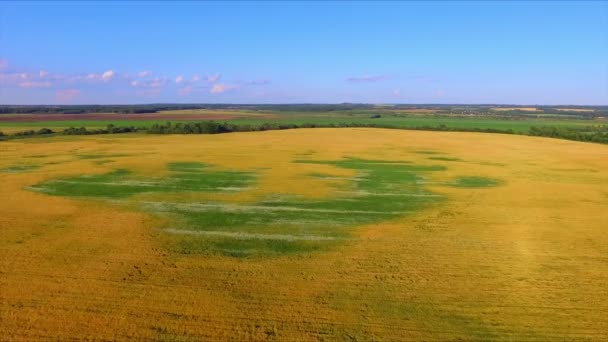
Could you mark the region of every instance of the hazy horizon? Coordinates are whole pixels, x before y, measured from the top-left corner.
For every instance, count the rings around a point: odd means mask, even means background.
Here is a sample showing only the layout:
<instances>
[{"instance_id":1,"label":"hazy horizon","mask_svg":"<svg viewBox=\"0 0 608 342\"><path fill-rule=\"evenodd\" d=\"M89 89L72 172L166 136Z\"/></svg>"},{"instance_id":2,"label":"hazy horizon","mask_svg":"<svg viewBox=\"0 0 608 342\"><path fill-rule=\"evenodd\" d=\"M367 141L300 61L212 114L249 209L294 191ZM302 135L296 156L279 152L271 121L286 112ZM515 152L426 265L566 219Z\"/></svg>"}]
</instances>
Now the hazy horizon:
<instances>
[{"instance_id":1,"label":"hazy horizon","mask_svg":"<svg viewBox=\"0 0 608 342\"><path fill-rule=\"evenodd\" d=\"M245 106L249 105L254 106L260 106L271 105L269 106L294 105L362 105L391 106L448 106L452 105L461 106L507 106L524 107L528 106L547 107L607 107L608 104L551 104L529 103L383 103L361 102L359 103L353 102L278 102L274 103L270 102L266 103L226 102L135 102L131 103L82 103L78 104L62 103L45 103L21 104L1 103L0 106L4 106L8 107L15 106L83 106L132 106L155 105L226 105Z\"/></svg>"},{"instance_id":2,"label":"hazy horizon","mask_svg":"<svg viewBox=\"0 0 608 342\"><path fill-rule=\"evenodd\" d=\"M343 103L388 104L608 105L608 2L332 2L328 3L290 2L189 2L175 3L141 2L119 3L85 2L1 2L0 7L0 105L115 105L165 103L186 104L336 104Z\"/></svg>"}]
</instances>

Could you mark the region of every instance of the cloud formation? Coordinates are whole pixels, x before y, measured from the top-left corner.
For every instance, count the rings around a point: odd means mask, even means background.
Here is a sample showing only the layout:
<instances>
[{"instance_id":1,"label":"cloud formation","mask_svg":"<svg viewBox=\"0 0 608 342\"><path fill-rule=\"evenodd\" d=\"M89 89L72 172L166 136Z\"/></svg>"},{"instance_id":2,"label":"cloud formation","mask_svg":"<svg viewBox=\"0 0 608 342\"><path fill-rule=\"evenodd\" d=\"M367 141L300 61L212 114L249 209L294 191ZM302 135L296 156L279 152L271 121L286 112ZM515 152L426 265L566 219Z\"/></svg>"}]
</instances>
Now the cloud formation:
<instances>
[{"instance_id":1,"label":"cloud formation","mask_svg":"<svg viewBox=\"0 0 608 342\"><path fill-rule=\"evenodd\" d=\"M199 73L188 76L181 74L174 78L159 76L152 77L153 73L147 70L137 72L117 71L110 69L103 72L94 72L70 74L56 73L42 69L38 69L34 72L26 70L7 69L8 64L6 60L0 59L0 81L4 87L16 87L25 89L44 88L55 88L55 96L57 103L67 103L80 96L83 89L91 87L116 87L118 91L128 94L143 96L157 96L170 87L178 96L187 96L193 94L222 94L227 92L240 90L250 86L261 86L271 83L266 79L255 79L247 81L219 82L222 78L222 74L218 72L201 77Z\"/></svg>"},{"instance_id":2,"label":"cloud formation","mask_svg":"<svg viewBox=\"0 0 608 342\"><path fill-rule=\"evenodd\" d=\"M220 80L222 75L220 74L222 73L216 73L215 75L207 76L207 82L210 83L214 83Z\"/></svg>"},{"instance_id":3,"label":"cloud formation","mask_svg":"<svg viewBox=\"0 0 608 342\"><path fill-rule=\"evenodd\" d=\"M132 87L151 88L160 88L166 85L168 80L166 78L156 77L156 78L148 80L133 80L129 83Z\"/></svg>"},{"instance_id":4,"label":"cloud formation","mask_svg":"<svg viewBox=\"0 0 608 342\"><path fill-rule=\"evenodd\" d=\"M246 81L244 84L248 86L263 85L267 85L271 82L268 80L264 79L262 80L254 80Z\"/></svg>"},{"instance_id":5,"label":"cloud formation","mask_svg":"<svg viewBox=\"0 0 608 342\"><path fill-rule=\"evenodd\" d=\"M109 81L113 78L114 74L114 71L112 70L108 70L101 75L101 79L104 81Z\"/></svg>"},{"instance_id":6,"label":"cloud formation","mask_svg":"<svg viewBox=\"0 0 608 342\"><path fill-rule=\"evenodd\" d=\"M26 81L19 83L19 87L26 88L47 88L52 86L51 82L47 81Z\"/></svg>"},{"instance_id":7,"label":"cloud formation","mask_svg":"<svg viewBox=\"0 0 608 342\"><path fill-rule=\"evenodd\" d=\"M221 94L231 90L235 90L237 86L231 85L218 83L213 85L210 91L210 93L215 94Z\"/></svg>"},{"instance_id":8,"label":"cloud formation","mask_svg":"<svg viewBox=\"0 0 608 342\"><path fill-rule=\"evenodd\" d=\"M70 80L74 82L78 82L83 80L89 82L94 82L101 81L106 82L110 81L114 77L116 73L112 70L108 70L100 74L96 73L89 73L85 75L81 75L70 77Z\"/></svg>"}]
</instances>

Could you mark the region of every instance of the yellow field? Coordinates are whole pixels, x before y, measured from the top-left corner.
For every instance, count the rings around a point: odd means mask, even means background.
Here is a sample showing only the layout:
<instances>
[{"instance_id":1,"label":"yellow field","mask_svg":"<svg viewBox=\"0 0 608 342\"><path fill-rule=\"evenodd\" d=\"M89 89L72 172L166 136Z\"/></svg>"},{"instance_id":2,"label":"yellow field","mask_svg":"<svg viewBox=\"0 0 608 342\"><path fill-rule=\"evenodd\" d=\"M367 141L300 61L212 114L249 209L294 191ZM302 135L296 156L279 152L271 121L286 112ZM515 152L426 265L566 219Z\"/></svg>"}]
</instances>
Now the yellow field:
<instances>
[{"instance_id":1,"label":"yellow field","mask_svg":"<svg viewBox=\"0 0 608 342\"><path fill-rule=\"evenodd\" d=\"M594 109L576 108L558 108L557 110L563 111L567 111L584 112L593 112L594 110Z\"/></svg>"},{"instance_id":2,"label":"yellow field","mask_svg":"<svg viewBox=\"0 0 608 342\"><path fill-rule=\"evenodd\" d=\"M309 129L191 136L169 135L68 136L0 142L0 169L36 163L42 167L24 172L0 172L0 340L147 339L178 341L220 340L285 340L542 341L608 341L608 146L522 136L485 134L342 128L338 129ZM158 229L160 218L119 203L51 196L29 190L29 186L60 176L105 173L117 168L126 168L150 175L163 175L167 162L196 160L231 169L260 171L257 188L232 201L247 201L265 194L296 194L308 199L332 196L334 189L327 183L306 177L316 165L293 163L306 153L320 160L335 160L349 156L368 159L399 160L446 166L448 170L430 174L428 189L448 198L409 216L356 228L354 238L328 250L264 258L237 258L221 256L177 254L166 247L172 237ZM502 180L499 186L487 188L455 188L433 185L458 176L484 176ZM74 154L130 154L102 164L93 159L75 159ZM435 155L448 156L453 160L429 159ZM341 172L324 164L325 171Z\"/></svg>"}]
</instances>

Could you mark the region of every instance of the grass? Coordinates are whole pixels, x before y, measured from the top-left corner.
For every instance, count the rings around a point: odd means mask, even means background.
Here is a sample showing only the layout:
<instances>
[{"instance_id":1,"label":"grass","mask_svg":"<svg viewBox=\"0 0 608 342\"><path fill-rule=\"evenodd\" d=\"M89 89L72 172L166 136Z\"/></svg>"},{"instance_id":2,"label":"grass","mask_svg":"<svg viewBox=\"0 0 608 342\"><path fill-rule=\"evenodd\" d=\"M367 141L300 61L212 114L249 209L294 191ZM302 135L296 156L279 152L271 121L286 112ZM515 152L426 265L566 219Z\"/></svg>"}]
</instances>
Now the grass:
<instances>
[{"instance_id":1,"label":"grass","mask_svg":"<svg viewBox=\"0 0 608 342\"><path fill-rule=\"evenodd\" d=\"M130 155L128 154L115 153L113 153L108 154L76 154L75 156L80 159L101 159L117 157L125 157Z\"/></svg>"},{"instance_id":2,"label":"grass","mask_svg":"<svg viewBox=\"0 0 608 342\"><path fill-rule=\"evenodd\" d=\"M4 168L0 168L0 172L5 173L17 173L26 172L38 169L40 168L40 165L30 164L18 164Z\"/></svg>"},{"instance_id":3,"label":"grass","mask_svg":"<svg viewBox=\"0 0 608 342\"><path fill-rule=\"evenodd\" d=\"M370 124L393 128L406 128L437 127L441 125L455 129L484 129L511 130L516 133L527 133L534 126L577 127L595 125L599 123L591 120L545 119L534 118L530 119L480 118L472 118L410 115L406 116L386 115L379 118L370 118L367 114L349 115L342 113L324 113L313 115L309 113L293 113L269 112L277 117L272 118L256 117L226 120L233 124L257 126L267 122L283 124L314 124L325 125L345 123ZM29 129L44 128L59 128L74 127L103 128L110 124L120 127L128 126L141 127L149 127L155 124L165 124L168 120L66 120L64 121L10 122L0 122L0 131L4 127L10 128L12 132L17 128ZM179 122L190 122L193 120L182 120Z\"/></svg>"},{"instance_id":4,"label":"grass","mask_svg":"<svg viewBox=\"0 0 608 342\"><path fill-rule=\"evenodd\" d=\"M61 196L88 197L98 197L110 199L118 199L146 193L171 192L175 193L188 192L215 191L230 191L234 188L241 188L249 185L253 180L253 176L247 173L232 171L220 171L208 170L208 166L202 163L192 162L177 162L167 165L170 172L167 177L147 178L140 177L125 169L118 169L106 174L94 175L85 175L51 180L35 185L32 189L49 194ZM101 155L95 158L104 158Z\"/></svg>"},{"instance_id":5,"label":"grass","mask_svg":"<svg viewBox=\"0 0 608 342\"><path fill-rule=\"evenodd\" d=\"M435 157L429 157L428 159L432 160L449 161L463 161L459 158L451 157L437 156L433 156Z\"/></svg>"},{"instance_id":6,"label":"grass","mask_svg":"<svg viewBox=\"0 0 608 342\"><path fill-rule=\"evenodd\" d=\"M487 177L475 176L467 176L465 177L459 177L450 183L449 184L450 186L466 188L472 188L493 187L498 185L501 183L499 180Z\"/></svg>"},{"instance_id":7,"label":"grass","mask_svg":"<svg viewBox=\"0 0 608 342\"><path fill-rule=\"evenodd\" d=\"M195 202L168 202L159 197L149 200L144 197L139 203L147 211L165 214L172 218L171 229L181 229L185 232L205 231L212 234L186 234L180 239L176 248L187 254L204 251L223 252L229 255L249 256L288 253L313 250L331 244L328 240L343 239L349 236L350 227L386 220L414 212L440 197L425 190L421 184L425 173L445 170L445 167L433 165L416 165L406 162L348 158L335 161L311 160L294 160L296 164L326 165L355 171L356 177L333 177L345 185L338 188L340 194L330 198L315 200L306 200L295 197L268 195L256 203L232 204L215 201ZM88 175L59 179L52 179L31 188L38 191L58 196L99 197L109 199L122 199L137 195L156 195L163 193L238 191L246 191L248 186L253 186L254 174L244 172L211 170L209 165L198 162L174 162L167 165L170 174L162 178L145 178L125 169L118 169L106 174ZM221 232L243 233L246 235L217 234ZM313 173L311 177L318 178L319 173Z\"/></svg>"}]
</instances>

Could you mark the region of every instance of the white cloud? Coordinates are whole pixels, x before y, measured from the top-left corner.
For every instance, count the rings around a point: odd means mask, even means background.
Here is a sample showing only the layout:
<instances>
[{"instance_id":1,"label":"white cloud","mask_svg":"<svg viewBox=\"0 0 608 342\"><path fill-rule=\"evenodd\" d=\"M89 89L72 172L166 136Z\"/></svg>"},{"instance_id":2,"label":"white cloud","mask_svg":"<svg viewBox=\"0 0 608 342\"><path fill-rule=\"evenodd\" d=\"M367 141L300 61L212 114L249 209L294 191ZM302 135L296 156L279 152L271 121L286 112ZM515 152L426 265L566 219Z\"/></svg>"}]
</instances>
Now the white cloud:
<instances>
[{"instance_id":1,"label":"white cloud","mask_svg":"<svg viewBox=\"0 0 608 342\"><path fill-rule=\"evenodd\" d=\"M202 78L198 75L193 75L191 79L193 83L194 82L197 82Z\"/></svg>"},{"instance_id":2,"label":"white cloud","mask_svg":"<svg viewBox=\"0 0 608 342\"><path fill-rule=\"evenodd\" d=\"M262 79L264 80L252 80L245 82L245 85L251 86L258 85L267 85L271 82L268 80Z\"/></svg>"},{"instance_id":3,"label":"white cloud","mask_svg":"<svg viewBox=\"0 0 608 342\"><path fill-rule=\"evenodd\" d=\"M114 75L114 71L112 70L108 70L101 75L101 79L104 81L108 81L112 79Z\"/></svg>"},{"instance_id":4,"label":"white cloud","mask_svg":"<svg viewBox=\"0 0 608 342\"><path fill-rule=\"evenodd\" d=\"M156 78L151 80L140 81L142 80L134 80L129 83L133 87L147 88L149 89L160 88L167 84L167 79L165 78L160 78Z\"/></svg>"},{"instance_id":5,"label":"white cloud","mask_svg":"<svg viewBox=\"0 0 608 342\"><path fill-rule=\"evenodd\" d=\"M94 73L91 73L86 76L85 77L86 80L95 80L99 78L99 75Z\"/></svg>"},{"instance_id":6,"label":"white cloud","mask_svg":"<svg viewBox=\"0 0 608 342\"><path fill-rule=\"evenodd\" d=\"M149 76L151 73L150 71L146 70L145 71L141 71L136 75L141 78Z\"/></svg>"},{"instance_id":7,"label":"white cloud","mask_svg":"<svg viewBox=\"0 0 608 342\"><path fill-rule=\"evenodd\" d=\"M219 94L232 90L236 89L236 87L232 85L222 84L218 83L213 85L210 91L213 94Z\"/></svg>"},{"instance_id":8,"label":"white cloud","mask_svg":"<svg viewBox=\"0 0 608 342\"><path fill-rule=\"evenodd\" d=\"M220 80L221 76L221 73L217 73L217 74L209 76L207 76L207 82L210 83L214 83Z\"/></svg>"},{"instance_id":9,"label":"white cloud","mask_svg":"<svg viewBox=\"0 0 608 342\"><path fill-rule=\"evenodd\" d=\"M152 88L158 88L164 86L166 83L166 79L162 78L157 78L147 83L146 82L146 86Z\"/></svg>"},{"instance_id":10,"label":"white cloud","mask_svg":"<svg viewBox=\"0 0 608 342\"><path fill-rule=\"evenodd\" d=\"M175 79L175 83L178 84L182 83L184 81L184 77L181 75L180 75Z\"/></svg>"},{"instance_id":11,"label":"white cloud","mask_svg":"<svg viewBox=\"0 0 608 342\"><path fill-rule=\"evenodd\" d=\"M49 74L48 72L44 70L40 70L39 73L39 77L42 78L43 78Z\"/></svg>"},{"instance_id":12,"label":"white cloud","mask_svg":"<svg viewBox=\"0 0 608 342\"><path fill-rule=\"evenodd\" d=\"M0 70L2 70L8 68L8 61L5 59L0 59Z\"/></svg>"},{"instance_id":13,"label":"white cloud","mask_svg":"<svg viewBox=\"0 0 608 342\"><path fill-rule=\"evenodd\" d=\"M400 96L401 95L401 91L400 89L396 89L392 91L392 94L396 96Z\"/></svg>"},{"instance_id":14,"label":"white cloud","mask_svg":"<svg viewBox=\"0 0 608 342\"><path fill-rule=\"evenodd\" d=\"M52 86L51 82L45 81L27 81L19 83L19 87L26 88L47 88Z\"/></svg>"},{"instance_id":15,"label":"white cloud","mask_svg":"<svg viewBox=\"0 0 608 342\"><path fill-rule=\"evenodd\" d=\"M18 85L20 83L27 83L29 79L30 79L28 74L24 73L0 73L0 81L6 82L6 83L14 85Z\"/></svg>"}]
</instances>

